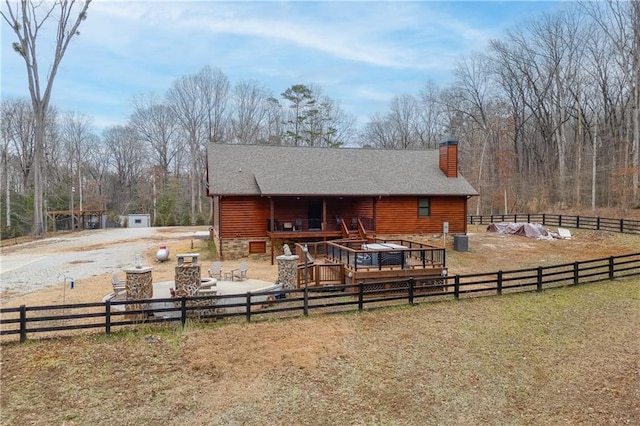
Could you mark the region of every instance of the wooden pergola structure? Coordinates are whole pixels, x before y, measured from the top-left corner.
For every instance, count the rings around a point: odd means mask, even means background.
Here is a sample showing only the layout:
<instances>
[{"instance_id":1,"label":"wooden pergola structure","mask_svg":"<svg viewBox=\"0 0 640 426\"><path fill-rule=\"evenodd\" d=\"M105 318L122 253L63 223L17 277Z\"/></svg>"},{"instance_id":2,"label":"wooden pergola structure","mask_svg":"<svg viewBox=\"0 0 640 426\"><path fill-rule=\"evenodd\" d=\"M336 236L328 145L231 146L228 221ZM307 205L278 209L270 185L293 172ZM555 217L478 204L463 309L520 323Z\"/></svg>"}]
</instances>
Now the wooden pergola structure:
<instances>
[{"instance_id":1,"label":"wooden pergola structure","mask_svg":"<svg viewBox=\"0 0 640 426\"><path fill-rule=\"evenodd\" d=\"M82 209L84 210L74 209L73 212L70 210L63 210L47 211L46 214L53 224L53 230L57 232L58 222L63 218L67 218L69 221L73 214L75 226L79 229L98 229L102 228L102 224L101 217L105 214L105 210L101 209ZM97 218L97 221L92 219Z\"/></svg>"}]
</instances>

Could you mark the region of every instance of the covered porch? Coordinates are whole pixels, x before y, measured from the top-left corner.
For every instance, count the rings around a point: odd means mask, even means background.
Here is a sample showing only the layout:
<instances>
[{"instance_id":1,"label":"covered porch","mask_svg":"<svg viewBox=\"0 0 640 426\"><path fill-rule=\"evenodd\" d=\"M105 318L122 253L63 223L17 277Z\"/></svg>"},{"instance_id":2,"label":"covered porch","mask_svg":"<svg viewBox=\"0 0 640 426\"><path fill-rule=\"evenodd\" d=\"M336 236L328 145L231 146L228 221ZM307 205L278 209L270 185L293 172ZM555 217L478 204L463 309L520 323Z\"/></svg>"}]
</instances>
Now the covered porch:
<instances>
[{"instance_id":1,"label":"covered porch","mask_svg":"<svg viewBox=\"0 0 640 426\"><path fill-rule=\"evenodd\" d=\"M331 239L348 238L366 239L375 237L376 208L377 198L373 197L273 197L269 198L269 213L265 224L267 235L271 240L272 254L272 263L274 258L274 240L299 241L326 241Z\"/></svg>"}]
</instances>

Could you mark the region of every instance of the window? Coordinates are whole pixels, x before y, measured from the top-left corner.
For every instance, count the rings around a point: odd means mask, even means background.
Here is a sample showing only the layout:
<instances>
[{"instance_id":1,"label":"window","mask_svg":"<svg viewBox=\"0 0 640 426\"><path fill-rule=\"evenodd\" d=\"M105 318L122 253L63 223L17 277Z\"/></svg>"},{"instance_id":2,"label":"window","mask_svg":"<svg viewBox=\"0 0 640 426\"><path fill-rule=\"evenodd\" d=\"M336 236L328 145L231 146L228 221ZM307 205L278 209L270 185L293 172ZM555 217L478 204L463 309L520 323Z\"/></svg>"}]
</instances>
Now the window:
<instances>
[{"instance_id":1,"label":"window","mask_svg":"<svg viewBox=\"0 0 640 426\"><path fill-rule=\"evenodd\" d=\"M430 199L428 198L418 198L418 217L429 217L430 215Z\"/></svg>"},{"instance_id":2,"label":"window","mask_svg":"<svg viewBox=\"0 0 640 426\"><path fill-rule=\"evenodd\" d=\"M134 223L137 224L142 224L142 219L134 219Z\"/></svg>"}]
</instances>

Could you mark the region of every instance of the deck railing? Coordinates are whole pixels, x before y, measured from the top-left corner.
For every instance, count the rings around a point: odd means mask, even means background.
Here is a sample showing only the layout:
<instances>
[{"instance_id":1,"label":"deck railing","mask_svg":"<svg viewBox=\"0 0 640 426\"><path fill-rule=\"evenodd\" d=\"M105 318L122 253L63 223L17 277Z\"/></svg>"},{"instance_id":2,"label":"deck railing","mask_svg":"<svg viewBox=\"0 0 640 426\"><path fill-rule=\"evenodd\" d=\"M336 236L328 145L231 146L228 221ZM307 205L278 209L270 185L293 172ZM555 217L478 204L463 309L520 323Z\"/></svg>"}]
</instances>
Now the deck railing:
<instances>
[{"instance_id":1,"label":"deck railing","mask_svg":"<svg viewBox=\"0 0 640 426\"><path fill-rule=\"evenodd\" d=\"M353 216L337 216L332 219L327 219L323 229L321 220L312 220L286 216L275 219L272 228L270 218L266 222L266 229L270 232L304 232L327 231L342 231L342 222L346 228L344 229L358 233L360 223L365 231L375 231L374 218Z\"/></svg>"},{"instance_id":2,"label":"deck railing","mask_svg":"<svg viewBox=\"0 0 640 426\"><path fill-rule=\"evenodd\" d=\"M375 243L392 243L406 248L401 248L385 250L371 249L366 248L369 242L362 240L345 240L337 242L327 242L327 261L342 264L348 269L355 271L359 269L368 269L377 268L381 270L391 267L410 268L444 268L446 264L445 249L441 247L436 247L413 241L399 239L393 240L376 239Z\"/></svg>"}]
</instances>

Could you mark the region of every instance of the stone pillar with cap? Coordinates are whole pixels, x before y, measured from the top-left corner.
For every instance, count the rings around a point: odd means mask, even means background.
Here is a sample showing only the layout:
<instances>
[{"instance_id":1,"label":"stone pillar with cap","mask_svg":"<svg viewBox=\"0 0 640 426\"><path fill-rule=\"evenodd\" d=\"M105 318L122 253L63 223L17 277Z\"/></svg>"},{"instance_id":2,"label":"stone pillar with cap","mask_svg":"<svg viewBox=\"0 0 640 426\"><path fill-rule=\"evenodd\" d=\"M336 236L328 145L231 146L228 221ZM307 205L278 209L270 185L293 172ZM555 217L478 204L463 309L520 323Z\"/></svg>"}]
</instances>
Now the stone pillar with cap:
<instances>
[{"instance_id":1,"label":"stone pillar with cap","mask_svg":"<svg viewBox=\"0 0 640 426\"><path fill-rule=\"evenodd\" d=\"M284 289L292 290L297 288L297 267L299 256L297 255L283 255L276 257L278 268L278 282L283 285Z\"/></svg>"},{"instance_id":2,"label":"stone pillar with cap","mask_svg":"<svg viewBox=\"0 0 640 426\"><path fill-rule=\"evenodd\" d=\"M124 269L126 276L126 296L127 300L132 300L151 299L153 296L152 267L136 267L134 268ZM139 310L144 307L140 304L128 304L126 307L126 311ZM142 315L134 315L137 317Z\"/></svg>"},{"instance_id":3,"label":"stone pillar with cap","mask_svg":"<svg viewBox=\"0 0 640 426\"><path fill-rule=\"evenodd\" d=\"M178 263L175 268L175 293L177 297L190 296L195 296L201 284L201 267L198 263L198 259L199 253L187 253L183 254L177 254L176 256Z\"/></svg>"}]
</instances>

